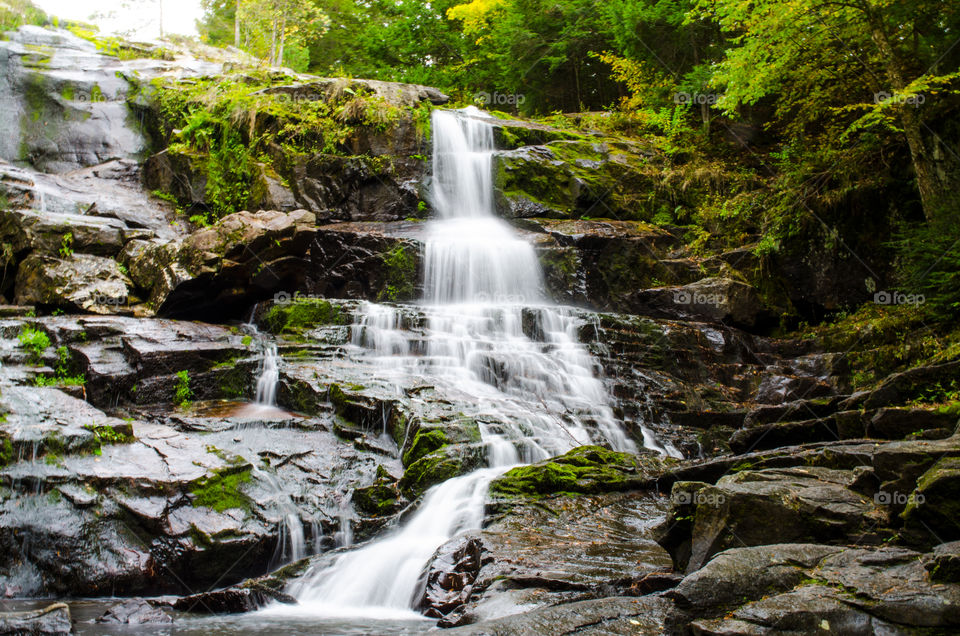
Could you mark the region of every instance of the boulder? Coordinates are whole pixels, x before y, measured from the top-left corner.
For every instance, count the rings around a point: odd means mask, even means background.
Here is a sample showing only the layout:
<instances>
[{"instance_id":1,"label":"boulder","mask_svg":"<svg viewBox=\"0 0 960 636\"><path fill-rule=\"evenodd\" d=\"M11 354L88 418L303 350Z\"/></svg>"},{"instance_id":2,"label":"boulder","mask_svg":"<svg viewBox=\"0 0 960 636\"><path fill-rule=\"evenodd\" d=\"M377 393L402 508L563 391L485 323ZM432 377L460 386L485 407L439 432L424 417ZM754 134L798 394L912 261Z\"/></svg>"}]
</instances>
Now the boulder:
<instances>
[{"instance_id":1,"label":"boulder","mask_svg":"<svg viewBox=\"0 0 960 636\"><path fill-rule=\"evenodd\" d=\"M918 479L916 488L907 499L905 508L902 514L906 527L921 535L933 536L938 542L960 540L960 526L957 522L960 517L960 457L945 457L940 459Z\"/></svg>"},{"instance_id":2,"label":"boulder","mask_svg":"<svg viewBox=\"0 0 960 636\"><path fill-rule=\"evenodd\" d=\"M159 315L179 317L197 317L209 314L220 316L243 310L255 302L284 291L289 293L302 288L307 265L305 257L316 231L314 214L303 210L287 213L279 211L240 212L223 217L215 225L196 231L177 246L174 253L165 245L144 246L129 258L131 270L141 281L157 271L151 294L151 302Z\"/></svg>"},{"instance_id":3,"label":"boulder","mask_svg":"<svg viewBox=\"0 0 960 636\"><path fill-rule=\"evenodd\" d=\"M111 606L104 614L97 618L97 623L109 623L129 625L159 624L173 623L172 617L161 609L152 605L144 599L131 599Z\"/></svg>"},{"instance_id":4,"label":"boulder","mask_svg":"<svg viewBox=\"0 0 960 636\"><path fill-rule=\"evenodd\" d=\"M461 625L491 620L540 607L584 599L637 594L637 584L649 575L664 572L669 566L669 556L649 536L647 519L659 514L663 503L656 497L640 493L617 493L601 495L551 497L502 507L484 529L456 537L437 550L427 572L427 585L420 606L429 615L439 618L441 626Z\"/></svg>"},{"instance_id":5,"label":"boulder","mask_svg":"<svg viewBox=\"0 0 960 636\"><path fill-rule=\"evenodd\" d=\"M42 305L89 313L106 314L126 313L130 311L129 306L132 283L121 270L117 262L109 258L77 253L61 258L33 253L20 264L15 284L15 301L19 304Z\"/></svg>"},{"instance_id":6,"label":"boulder","mask_svg":"<svg viewBox=\"0 0 960 636\"><path fill-rule=\"evenodd\" d=\"M59 255L63 249L100 256L115 257L122 249L128 228L122 221L102 217L23 210L7 210L0 213L0 240L10 243L14 253L24 255L32 251L54 256Z\"/></svg>"},{"instance_id":7,"label":"boulder","mask_svg":"<svg viewBox=\"0 0 960 636\"><path fill-rule=\"evenodd\" d=\"M764 309L758 294L752 286L742 282L725 278L709 278L678 287L667 287L637 291L631 300L632 304L637 307L639 312L651 316L727 323L746 328L754 328L763 317Z\"/></svg>"},{"instance_id":8,"label":"boulder","mask_svg":"<svg viewBox=\"0 0 960 636\"><path fill-rule=\"evenodd\" d=\"M422 281L422 224L415 222L394 223L341 223L321 226L317 230L317 236L310 253L306 285L306 292L332 298L367 299L377 301L403 301L420 297Z\"/></svg>"},{"instance_id":9,"label":"boulder","mask_svg":"<svg viewBox=\"0 0 960 636\"><path fill-rule=\"evenodd\" d=\"M66 636L73 633L71 616L69 608L65 603L55 603L41 609L17 612L0 612L0 634L12 636L26 634L41 636Z\"/></svg>"},{"instance_id":10,"label":"boulder","mask_svg":"<svg viewBox=\"0 0 960 636\"><path fill-rule=\"evenodd\" d=\"M687 489L682 481L675 484L671 497L674 502L671 513L658 532L658 541L672 551L677 567L691 573L704 565L714 554L735 546L750 546L812 540L825 543L878 542L884 531L876 526L884 516L869 498L851 489L861 478L862 470L840 470L811 466L779 469L745 470L719 478L715 486L702 485ZM692 503L692 524L675 524L676 520L691 517Z\"/></svg>"},{"instance_id":11,"label":"boulder","mask_svg":"<svg viewBox=\"0 0 960 636\"><path fill-rule=\"evenodd\" d=\"M956 431L958 422L958 415L933 410L916 408L880 408L869 421L866 428L867 436L885 439L902 439L912 435L918 435L926 437L932 434L938 434L942 437L948 437Z\"/></svg>"},{"instance_id":12,"label":"boulder","mask_svg":"<svg viewBox=\"0 0 960 636\"><path fill-rule=\"evenodd\" d=\"M581 634L627 634L653 636L664 633L664 618L670 603L657 597L630 598L626 597L612 597L568 603L525 612L520 608L512 615L450 630L448 633L460 636L510 636L516 634L544 634L548 633Z\"/></svg>"}]
</instances>

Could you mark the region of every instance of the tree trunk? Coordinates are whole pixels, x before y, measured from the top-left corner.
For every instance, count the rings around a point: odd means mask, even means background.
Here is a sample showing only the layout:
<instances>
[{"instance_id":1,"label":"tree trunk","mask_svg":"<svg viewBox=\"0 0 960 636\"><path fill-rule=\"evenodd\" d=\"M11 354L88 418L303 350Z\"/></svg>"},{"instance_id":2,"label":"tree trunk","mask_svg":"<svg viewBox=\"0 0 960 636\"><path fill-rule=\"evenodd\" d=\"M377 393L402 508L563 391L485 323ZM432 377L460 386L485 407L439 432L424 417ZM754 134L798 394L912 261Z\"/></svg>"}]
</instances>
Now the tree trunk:
<instances>
[{"instance_id":1,"label":"tree trunk","mask_svg":"<svg viewBox=\"0 0 960 636\"><path fill-rule=\"evenodd\" d=\"M280 24L280 38L278 58L278 66L283 66L284 62L284 54L286 30L286 7L284 7Z\"/></svg>"},{"instance_id":2,"label":"tree trunk","mask_svg":"<svg viewBox=\"0 0 960 636\"><path fill-rule=\"evenodd\" d=\"M899 109L900 118L911 155L924 214L928 221L932 220L942 196L945 192L935 167L935 161L924 140L923 123L915 107L910 104L901 103L894 106ZM880 17L869 13L868 17L872 23L872 36L882 56L893 89L898 92L902 91L908 84L903 70L904 66L885 31Z\"/></svg>"},{"instance_id":3,"label":"tree trunk","mask_svg":"<svg viewBox=\"0 0 960 636\"><path fill-rule=\"evenodd\" d=\"M277 22L275 18L272 22L271 41L269 60L271 66L276 66L276 55L277 33Z\"/></svg>"},{"instance_id":4,"label":"tree trunk","mask_svg":"<svg viewBox=\"0 0 960 636\"><path fill-rule=\"evenodd\" d=\"M163 0L158 0L159 12L159 35L160 39L164 39L163 20L164 22L163 7Z\"/></svg>"},{"instance_id":5,"label":"tree trunk","mask_svg":"<svg viewBox=\"0 0 960 636\"><path fill-rule=\"evenodd\" d=\"M240 6L241 0L236 0L236 6L234 26L235 43L234 44L235 48L240 49L240 16L241 8Z\"/></svg>"}]
</instances>

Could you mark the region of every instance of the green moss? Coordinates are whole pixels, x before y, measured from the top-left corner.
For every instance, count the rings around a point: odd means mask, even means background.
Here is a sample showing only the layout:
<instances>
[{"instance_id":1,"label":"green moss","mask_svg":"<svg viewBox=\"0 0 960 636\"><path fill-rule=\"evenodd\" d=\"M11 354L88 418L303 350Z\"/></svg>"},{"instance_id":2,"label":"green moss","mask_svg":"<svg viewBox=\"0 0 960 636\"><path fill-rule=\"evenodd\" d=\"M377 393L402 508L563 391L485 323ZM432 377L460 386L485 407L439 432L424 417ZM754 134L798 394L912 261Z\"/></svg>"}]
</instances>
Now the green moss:
<instances>
[{"instance_id":1,"label":"green moss","mask_svg":"<svg viewBox=\"0 0 960 636\"><path fill-rule=\"evenodd\" d=\"M405 467L410 465L429 453L439 449L451 442L445 432L441 429L425 429L421 428L416 434L408 450L403 455L402 462Z\"/></svg>"},{"instance_id":2,"label":"green moss","mask_svg":"<svg viewBox=\"0 0 960 636\"><path fill-rule=\"evenodd\" d=\"M554 494L570 494L577 493L588 494L626 490L639 487L650 480L646 470L662 468L663 461L652 457L644 458L648 465L642 464L639 456L616 452L597 446L581 446L560 457L536 464L512 469L491 484L491 492L497 495L511 497L536 497Z\"/></svg>"},{"instance_id":3,"label":"green moss","mask_svg":"<svg viewBox=\"0 0 960 636\"><path fill-rule=\"evenodd\" d=\"M408 246L398 245L381 255L384 268L384 288L378 293L378 300L398 301L411 299L415 296L417 277L417 257L415 248Z\"/></svg>"},{"instance_id":4,"label":"green moss","mask_svg":"<svg viewBox=\"0 0 960 636\"><path fill-rule=\"evenodd\" d=\"M273 334L288 333L297 333L321 325L344 325L349 324L349 318L342 313L339 307L323 299L296 297L290 303L274 304L265 314L263 320L264 328Z\"/></svg>"},{"instance_id":5,"label":"green moss","mask_svg":"<svg viewBox=\"0 0 960 636\"><path fill-rule=\"evenodd\" d=\"M9 465L14 460L14 451L10 437L5 437L0 445L0 468Z\"/></svg>"},{"instance_id":6,"label":"green moss","mask_svg":"<svg viewBox=\"0 0 960 636\"><path fill-rule=\"evenodd\" d=\"M201 478L193 482L190 487L190 491L194 496L191 504L195 507L208 507L220 513L228 509L239 509L247 511L250 509L250 499L241 490L242 485L251 481L251 472L249 468L235 473L233 468L227 468L216 471L210 476Z\"/></svg>"},{"instance_id":7,"label":"green moss","mask_svg":"<svg viewBox=\"0 0 960 636\"><path fill-rule=\"evenodd\" d=\"M228 398L238 398L244 396L249 385L249 377L246 371L234 366L221 375L219 385L222 395Z\"/></svg>"},{"instance_id":8,"label":"green moss","mask_svg":"<svg viewBox=\"0 0 960 636\"><path fill-rule=\"evenodd\" d=\"M455 455L444 453L442 448L422 457L406 468L404 475L399 484L401 491L410 499L414 499L419 496L431 486L462 474L466 469L463 459Z\"/></svg>"},{"instance_id":9,"label":"green moss","mask_svg":"<svg viewBox=\"0 0 960 636\"><path fill-rule=\"evenodd\" d=\"M385 483L376 483L370 486L354 489L352 500L357 510L374 517L391 514L396 509L399 493L395 487Z\"/></svg>"}]
</instances>

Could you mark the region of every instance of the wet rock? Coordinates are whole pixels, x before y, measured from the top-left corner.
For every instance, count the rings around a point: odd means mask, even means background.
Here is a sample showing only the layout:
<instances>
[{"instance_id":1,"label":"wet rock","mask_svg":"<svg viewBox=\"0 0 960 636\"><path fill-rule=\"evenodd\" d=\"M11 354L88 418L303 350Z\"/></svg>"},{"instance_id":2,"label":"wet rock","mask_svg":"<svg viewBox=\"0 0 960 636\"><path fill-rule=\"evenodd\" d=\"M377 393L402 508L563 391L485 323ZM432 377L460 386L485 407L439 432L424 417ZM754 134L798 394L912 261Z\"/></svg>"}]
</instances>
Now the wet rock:
<instances>
[{"instance_id":1,"label":"wet rock","mask_svg":"<svg viewBox=\"0 0 960 636\"><path fill-rule=\"evenodd\" d=\"M429 152L412 122L402 118L389 134L376 135L360 133L353 141L352 156L317 155L295 159L292 167L294 196L300 205L324 215L330 220L361 222L372 221L397 221L422 215L418 207L421 200L420 183L426 176L426 163L410 156ZM361 155L368 151L373 157Z\"/></svg>"},{"instance_id":2,"label":"wet rock","mask_svg":"<svg viewBox=\"0 0 960 636\"><path fill-rule=\"evenodd\" d=\"M638 212L648 208L650 200L639 193L656 191L649 173L643 169L652 151L638 144L581 139L552 141L540 146L525 146L496 153L494 157L495 203L499 214L508 218L543 217L556 218L574 218L587 215L618 218L638 218ZM498 136L508 139L513 129L502 128Z\"/></svg>"},{"instance_id":3,"label":"wet rock","mask_svg":"<svg viewBox=\"0 0 960 636\"><path fill-rule=\"evenodd\" d=\"M850 404L847 408L854 408L858 406L870 410L887 406L902 404L908 400L918 396L921 391L934 384L946 382L950 380L960 379L960 360L936 365L918 367L892 375L883 381L880 387L865 395L858 396L858 402Z\"/></svg>"},{"instance_id":4,"label":"wet rock","mask_svg":"<svg viewBox=\"0 0 960 636\"><path fill-rule=\"evenodd\" d=\"M85 216L26 210L10 210L0 213L0 237L10 244L15 253L22 254L35 251L54 256L58 255L65 246L73 251L100 256L113 257L119 253L124 243L126 224L119 220L90 216Z\"/></svg>"},{"instance_id":5,"label":"wet rock","mask_svg":"<svg viewBox=\"0 0 960 636\"><path fill-rule=\"evenodd\" d=\"M474 636L507 636L515 634L536 633L619 634L630 634L653 635L663 633L664 617L669 609L669 603L656 597L629 598L613 597L563 604L485 621L476 624L449 630L451 634Z\"/></svg>"},{"instance_id":6,"label":"wet rock","mask_svg":"<svg viewBox=\"0 0 960 636\"><path fill-rule=\"evenodd\" d=\"M700 569L686 576L678 586L664 594L675 602L678 608L695 616L714 615L747 601L790 590L801 583L826 556L842 551L842 547L803 543L786 544L730 549L717 555Z\"/></svg>"},{"instance_id":7,"label":"wet rock","mask_svg":"<svg viewBox=\"0 0 960 636\"><path fill-rule=\"evenodd\" d=\"M65 603L54 603L45 608L36 610L19 612L0 612L0 634L18 635L25 634L48 636L65 636L73 633L71 616L69 608Z\"/></svg>"},{"instance_id":8,"label":"wet rock","mask_svg":"<svg viewBox=\"0 0 960 636\"><path fill-rule=\"evenodd\" d=\"M131 266L144 272L149 272L162 263L161 281L154 286L150 301L161 315L178 317L201 316L212 313L220 316L241 311L257 300L261 300L283 291L301 289L306 263L304 258L315 233L315 216L309 212L301 210L288 213L278 211L240 212L223 217L213 226L198 230L185 239L167 265L160 247L145 251L141 257L131 259ZM155 250L161 250L159 258Z\"/></svg>"},{"instance_id":9,"label":"wet rock","mask_svg":"<svg viewBox=\"0 0 960 636\"><path fill-rule=\"evenodd\" d=\"M691 632L698 636L753 636L772 633L809 634L821 632L868 636L879 633L890 634L907 634L900 627L893 623L875 617L864 611L849 606L843 594L832 588L819 585L804 585L789 592L750 602L737 609L727 618L694 621L690 625Z\"/></svg>"},{"instance_id":10,"label":"wet rock","mask_svg":"<svg viewBox=\"0 0 960 636\"><path fill-rule=\"evenodd\" d=\"M954 541L935 546L931 557L925 561L924 567L929 572L930 580L936 583L960 583L960 542Z\"/></svg>"},{"instance_id":11,"label":"wet rock","mask_svg":"<svg viewBox=\"0 0 960 636\"><path fill-rule=\"evenodd\" d=\"M797 422L786 422L763 425L742 429L736 432L730 439L730 447L733 452L740 454L756 450L770 449L812 442L837 440L841 439L836 418L824 418ZM854 431L856 437L862 437L862 432Z\"/></svg>"},{"instance_id":12,"label":"wet rock","mask_svg":"<svg viewBox=\"0 0 960 636\"><path fill-rule=\"evenodd\" d=\"M164 624L173 622L172 617L162 610L152 605L147 601L142 599L133 599L111 606L106 612L97 619L97 623L111 623L131 625L154 624Z\"/></svg>"},{"instance_id":13,"label":"wet rock","mask_svg":"<svg viewBox=\"0 0 960 636\"><path fill-rule=\"evenodd\" d=\"M715 554L731 547L773 544L813 539L822 542L878 542L884 531L877 526L884 516L869 498L851 489L861 478L861 471L838 470L816 467L746 470L720 478L715 487L702 484L693 489L685 489L683 481L675 484L671 496L674 506L658 534L658 540L671 551L678 568L692 573ZM684 507L693 504L692 525L674 523L691 515ZM684 561L686 553L689 540L689 561Z\"/></svg>"},{"instance_id":14,"label":"wet rock","mask_svg":"<svg viewBox=\"0 0 960 636\"><path fill-rule=\"evenodd\" d=\"M678 287L668 287L638 291L632 300L633 305L638 307L638 311L647 315L670 318L681 318L728 323L747 328L755 327L763 315L763 307L757 292L750 285L730 279L718 278L709 278Z\"/></svg>"},{"instance_id":15,"label":"wet rock","mask_svg":"<svg viewBox=\"0 0 960 636\"><path fill-rule=\"evenodd\" d=\"M818 398L824 398L833 393L832 387L822 380L816 377L806 376L768 375L761 381L754 398L757 402L767 404L776 404L803 399Z\"/></svg>"},{"instance_id":16,"label":"wet rock","mask_svg":"<svg viewBox=\"0 0 960 636\"><path fill-rule=\"evenodd\" d=\"M283 591L292 581L306 573L313 562L323 557L312 557L297 561L258 578L248 579L230 587L191 595L177 599L173 605L176 610L200 614L241 613L257 610L273 602L295 604L296 600Z\"/></svg>"},{"instance_id":17,"label":"wet rock","mask_svg":"<svg viewBox=\"0 0 960 636\"><path fill-rule=\"evenodd\" d=\"M205 614L226 614L252 612L264 607L273 602L279 602L289 604L295 604L296 600L283 593L257 584L249 581L242 586L193 595L180 598L174 604L175 609L186 612Z\"/></svg>"},{"instance_id":18,"label":"wet rock","mask_svg":"<svg viewBox=\"0 0 960 636\"><path fill-rule=\"evenodd\" d=\"M425 602L422 607L441 619L442 626L457 625L493 619L543 606L605 596L635 594L634 582L653 572L662 572L669 564L669 556L649 538L650 521L663 507L657 498L634 493L570 497L564 496L508 506L501 510L484 529L452 540L438 550L429 570L428 599L436 599L437 603ZM453 572L449 580L442 578L445 572Z\"/></svg>"},{"instance_id":19,"label":"wet rock","mask_svg":"<svg viewBox=\"0 0 960 636\"><path fill-rule=\"evenodd\" d=\"M22 262L17 273L15 301L20 304L33 304L64 308L68 310L102 314L127 312L132 283L120 269L118 263L112 259L77 253L61 259L34 253Z\"/></svg>"},{"instance_id":20,"label":"wet rock","mask_svg":"<svg viewBox=\"0 0 960 636\"><path fill-rule=\"evenodd\" d=\"M956 628L960 623L960 585L932 583L928 577L921 554L904 548L890 547L877 550L861 549L849 549L827 556L811 573L812 577L850 593L843 596L844 602L886 621L918 627Z\"/></svg>"},{"instance_id":21,"label":"wet rock","mask_svg":"<svg viewBox=\"0 0 960 636\"><path fill-rule=\"evenodd\" d=\"M317 231L317 239L311 250L306 291L327 297L394 301L409 300L419 297L422 277L421 237L422 225L415 222L395 223L344 223L321 226Z\"/></svg>"}]
</instances>

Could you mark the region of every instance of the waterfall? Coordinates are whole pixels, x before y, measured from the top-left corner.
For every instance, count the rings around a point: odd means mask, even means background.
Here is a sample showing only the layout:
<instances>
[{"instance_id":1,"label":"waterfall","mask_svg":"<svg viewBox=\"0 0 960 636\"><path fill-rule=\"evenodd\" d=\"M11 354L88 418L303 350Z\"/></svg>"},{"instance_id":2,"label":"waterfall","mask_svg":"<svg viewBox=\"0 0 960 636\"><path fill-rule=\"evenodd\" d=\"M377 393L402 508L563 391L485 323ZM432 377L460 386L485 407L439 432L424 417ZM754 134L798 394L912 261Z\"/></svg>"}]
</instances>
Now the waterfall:
<instances>
[{"instance_id":1,"label":"waterfall","mask_svg":"<svg viewBox=\"0 0 960 636\"><path fill-rule=\"evenodd\" d=\"M290 586L299 606L276 606L266 611L331 616L412 617L422 575L437 548L461 531L481 527L488 483L512 466L556 456L580 444L603 443L622 451L636 451L636 445L618 425L594 360L577 338L578 322L573 311L551 304L543 293L543 276L535 250L494 213L492 173L493 129L472 106L462 111L433 111L433 203L438 215L428 225L424 251L424 301L415 309L368 303L360 309L351 337L358 356L398 383L428 378L430 383L465 398L463 407L467 416L482 416L480 428L489 466L434 486L424 496L417 511L403 525L386 536L336 555L330 564L314 569ZM422 319L411 319L407 313L420 311Z\"/></svg>"},{"instance_id":2,"label":"waterfall","mask_svg":"<svg viewBox=\"0 0 960 636\"><path fill-rule=\"evenodd\" d=\"M276 392L277 384L279 379L277 347L275 343L265 343L263 352L261 369L256 388L255 399L255 404L270 407L276 407Z\"/></svg>"}]
</instances>

